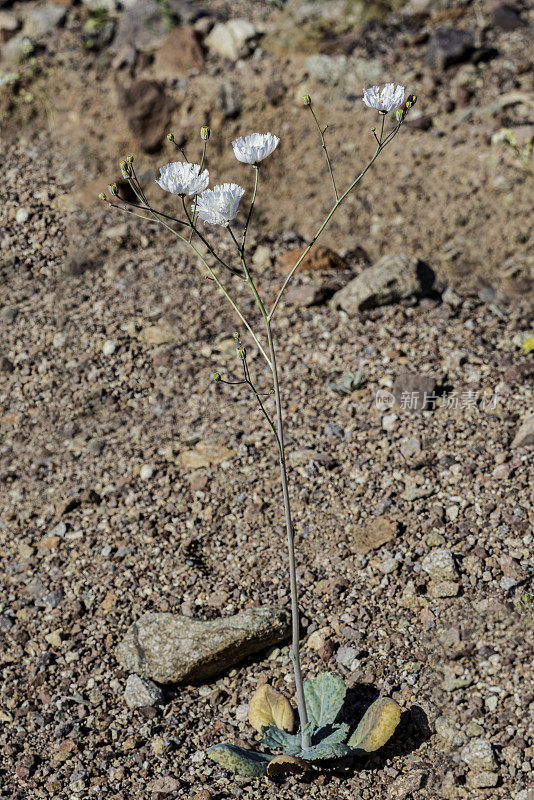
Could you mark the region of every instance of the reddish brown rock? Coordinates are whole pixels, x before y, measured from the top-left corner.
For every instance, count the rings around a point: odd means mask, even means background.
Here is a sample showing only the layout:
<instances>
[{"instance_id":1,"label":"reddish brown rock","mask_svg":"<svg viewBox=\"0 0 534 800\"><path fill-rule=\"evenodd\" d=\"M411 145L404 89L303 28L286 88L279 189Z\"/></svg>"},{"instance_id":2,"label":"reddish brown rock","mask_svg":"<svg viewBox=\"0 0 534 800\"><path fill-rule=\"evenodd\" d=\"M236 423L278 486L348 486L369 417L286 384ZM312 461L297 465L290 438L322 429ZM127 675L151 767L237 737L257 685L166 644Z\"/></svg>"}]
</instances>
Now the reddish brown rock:
<instances>
[{"instance_id":1,"label":"reddish brown rock","mask_svg":"<svg viewBox=\"0 0 534 800\"><path fill-rule=\"evenodd\" d=\"M298 269L302 271L314 272L316 271L341 269L346 266L345 262L339 255L332 250L326 247L313 247L303 260ZM276 266L279 271L283 273L289 272L304 252L305 248L295 248L281 256L276 262Z\"/></svg>"},{"instance_id":2,"label":"reddish brown rock","mask_svg":"<svg viewBox=\"0 0 534 800\"><path fill-rule=\"evenodd\" d=\"M204 55L195 30L191 25L184 25L174 29L165 40L156 52L154 62L154 72L158 79L182 77L195 70L202 70L204 65Z\"/></svg>"}]
</instances>

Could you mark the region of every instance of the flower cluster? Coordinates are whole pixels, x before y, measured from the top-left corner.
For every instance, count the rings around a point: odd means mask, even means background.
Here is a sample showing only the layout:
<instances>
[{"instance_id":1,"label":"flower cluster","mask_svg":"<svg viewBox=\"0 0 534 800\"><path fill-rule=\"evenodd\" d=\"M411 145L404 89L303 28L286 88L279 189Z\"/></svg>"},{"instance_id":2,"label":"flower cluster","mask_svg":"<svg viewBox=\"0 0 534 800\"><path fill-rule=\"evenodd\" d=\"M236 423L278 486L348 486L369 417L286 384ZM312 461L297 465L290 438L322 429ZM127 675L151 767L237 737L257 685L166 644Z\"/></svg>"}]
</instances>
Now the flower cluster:
<instances>
[{"instance_id":1,"label":"flower cluster","mask_svg":"<svg viewBox=\"0 0 534 800\"><path fill-rule=\"evenodd\" d=\"M236 183L223 183L208 190L209 174L207 169L202 170L202 165L179 162L173 162L160 168L160 178L156 181L163 190L182 197L195 195L195 202L192 207L193 217L196 213L200 219L209 224L226 227L237 216L240 201L245 190ZM273 153L280 141L278 137L269 132L265 134L255 133L233 140L232 145L235 157L238 161L258 167L259 163ZM388 82L382 89L377 85L363 90L363 101L368 107L373 108L384 114L399 108L404 103L405 91L403 86ZM204 140L209 139L209 128L203 127L201 134ZM308 105L312 102L307 95L303 101Z\"/></svg>"},{"instance_id":2,"label":"flower cluster","mask_svg":"<svg viewBox=\"0 0 534 800\"><path fill-rule=\"evenodd\" d=\"M199 218L208 223L226 227L237 216L240 201L244 193L244 189L235 183L225 183L208 190L209 176L208 170L201 171L201 165L178 162L174 162L160 168L160 179L156 181L163 190L185 197L187 195L199 195L192 208L193 214L197 212ZM270 133L264 134L254 133L248 136L237 139L232 144L236 160L256 166L265 158L274 152L279 143L279 138Z\"/></svg>"}]
</instances>

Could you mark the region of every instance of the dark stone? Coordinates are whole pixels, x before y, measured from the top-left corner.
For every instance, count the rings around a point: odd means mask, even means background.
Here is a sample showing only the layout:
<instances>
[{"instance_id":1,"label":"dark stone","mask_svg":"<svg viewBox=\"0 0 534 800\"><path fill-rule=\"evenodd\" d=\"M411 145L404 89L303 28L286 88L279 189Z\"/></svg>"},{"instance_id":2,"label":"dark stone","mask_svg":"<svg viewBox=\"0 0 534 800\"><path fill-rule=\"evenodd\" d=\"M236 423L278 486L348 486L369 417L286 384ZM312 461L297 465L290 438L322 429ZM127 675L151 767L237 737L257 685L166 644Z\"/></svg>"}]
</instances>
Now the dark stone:
<instances>
[{"instance_id":1,"label":"dark stone","mask_svg":"<svg viewBox=\"0 0 534 800\"><path fill-rule=\"evenodd\" d=\"M395 398L397 405L404 410L414 413L434 408L436 387L438 382L436 376L419 375L411 373L403 373L396 377L393 385L392 392Z\"/></svg>"},{"instance_id":2,"label":"dark stone","mask_svg":"<svg viewBox=\"0 0 534 800\"><path fill-rule=\"evenodd\" d=\"M433 126L432 117L425 115L416 118L412 118L408 117L406 124L413 129L425 131L429 130Z\"/></svg>"},{"instance_id":3,"label":"dark stone","mask_svg":"<svg viewBox=\"0 0 534 800\"><path fill-rule=\"evenodd\" d=\"M438 26L433 33L428 44L426 58L426 64L430 67L437 71L441 71L452 65L464 62L469 59L474 50L474 39L473 34L468 31L458 30L442 26Z\"/></svg>"},{"instance_id":4,"label":"dark stone","mask_svg":"<svg viewBox=\"0 0 534 800\"><path fill-rule=\"evenodd\" d=\"M518 9L505 3L503 3L496 6L493 11L492 18L492 25L505 31L512 31L525 25L525 24L520 15Z\"/></svg>"},{"instance_id":5,"label":"dark stone","mask_svg":"<svg viewBox=\"0 0 534 800\"><path fill-rule=\"evenodd\" d=\"M143 80L134 83L128 88L118 87L118 104L127 119L132 132L137 138L142 149L148 152L153 152L159 149L167 130L173 105L171 100L166 94L161 84L155 81Z\"/></svg>"}]
</instances>

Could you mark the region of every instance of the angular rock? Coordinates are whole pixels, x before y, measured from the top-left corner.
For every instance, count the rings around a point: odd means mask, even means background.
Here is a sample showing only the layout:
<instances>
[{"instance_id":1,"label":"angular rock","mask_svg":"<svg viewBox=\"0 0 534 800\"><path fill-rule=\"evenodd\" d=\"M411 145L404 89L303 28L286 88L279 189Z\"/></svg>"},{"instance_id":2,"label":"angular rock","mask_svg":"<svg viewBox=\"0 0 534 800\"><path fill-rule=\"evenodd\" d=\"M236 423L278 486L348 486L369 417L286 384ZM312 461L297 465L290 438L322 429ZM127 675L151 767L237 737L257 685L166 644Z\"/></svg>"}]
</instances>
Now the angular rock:
<instances>
[{"instance_id":1,"label":"angular rock","mask_svg":"<svg viewBox=\"0 0 534 800\"><path fill-rule=\"evenodd\" d=\"M112 48L113 52L120 54L130 50L144 52L150 52L156 49L170 33L168 18L162 12L162 4L156 0L137 0L137 2L128 2L126 10L121 16L116 36ZM183 0L166 0L167 7L170 11L173 24L191 24L197 19L209 13L205 10L194 7Z\"/></svg>"},{"instance_id":2,"label":"angular rock","mask_svg":"<svg viewBox=\"0 0 534 800\"><path fill-rule=\"evenodd\" d=\"M137 138L142 149L149 153L158 149L166 133L172 107L172 102L162 87L157 81L141 80L133 83L129 88L119 87L118 92L118 100L120 108L127 118L131 131Z\"/></svg>"},{"instance_id":3,"label":"angular rock","mask_svg":"<svg viewBox=\"0 0 534 800\"><path fill-rule=\"evenodd\" d=\"M242 110L242 99L237 85L233 82L224 80L219 84L216 95L216 108L222 113L225 118L232 118L237 116Z\"/></svg>"},{"instance_id":4,"label":"angular rock","mask_svg":"<svg viewBox=\"0 0 534 800\"><path fill-rule=\"evenodd\" d=\"M254 25L246 19L240 18L236 18L224 23L217 23L206 38L205 42L209 50L234 61L246 56L251 52L251 42L257 37L257 31Z\"/></svg>"},{"instance_id":5,"label":"angular rock","mask_svg":"<svg viewBox=\"0 0 534 800\"><path fill-rule=\"evenodd\" d=\"M398 522L379 517L363 527L358 527L353 530L350 535L351 542L349 547L353 553L365 555L372 550L377 549L387 542L395 538L398 532Z\"/></svg>"},{"instance_id":6,"label":"angular rock","mask_svg":"<svg viewBox=\"0 0 534 800\"><path fill-rule=\"evenodd\" d=\"M404 411L408 411L414 413L434 408L436 399L435 391L438 381L435 376L419 375L411 373L402 373L395 378L392 389L392 393L398 406Z\"/></svg>"},{"instance_id":7,"label":"angular rock","mask_svg":"<svg viewBox=\"0 0 534 800\"><path fill-rule=\"evenodd\" d=\"M185 25L174 29L160 46L155 55L154 64L154 73L158 79L183 77L193 70L202 70L204 63L204 54L193 26Z\"/></svg>"},{"instance_id":8,"label":"angular rock","mask_svg":"<svg viewBox=\"0 0 534 800\"><path fill-rule=\"evenodd\" d=\"M460 30L442 26L438 26L433 33L428 44L426 58L426 64L437 71L442 71L452 65L460 63L467 60L474 51L474 39L473 34L468 31Z\"/></svg>"},{"instance_id":9,"label":"angular rock","mask_svg":"<svg viewBox=\"0 0 534 800\"><path fill-rule=\"evenodd\" d=\"M517 8L514 7L506 3L500 3L493 8L492 19L492 25L506 31L513 31L525 24Z\"/></svg>"},{"instance_id":10,"label":"angular rock","mask_svg":"<svg viewBox=\"0 0 534 800\"><path fill-rule=\"evenodd\" d=\"M458 595L460 587L459 583L452 581L431 581L428 586L428 594L432 597L439 598L454 597Z\"/></svg>"},{"instance_id":11,"label":"angular rock","mask_svg":"<svg viewBox=\"0 0 534 800\"><path fill-rule=\"evenodd\" d=\"M421 567L432 579L440 581L454 581L457 576L457 572L454 560L451 552L443 548L433 550L427 554L421 563Z\"/></svg>"},{"instance_id":12,"label":"angular rock","mask_svg":"<svg viewBox=\"0 0 534 800\"><path fill-rule=\"evenodd\" d=\"M162 690L150 680L139 677L138 675L133 674L128 677L125 689L124 696L125 701L129 708L139 708L154 705L161 702L163 698Z\"/></svg>"},{"instance_id":13,"label":"angular rock","mask_svg":"<svg viewBox=\"0 0 534 800\"><path fill-rule=\"evenodd\" d=\"M31 39L37 39L49 32L59 25L64 19L67 12L66 8L54 3L49 2L42 6L27 8L24 13L24 24L23 33Z\"/></svg>"},{"instance_id":14,"label":"angular rock","mask_svg":"<svg viewBox=\"0 0 534 800\"><path fill-rule=\"evenodd\" d=\"M147 613L131 626L116 650L117 659L123 668L163 684L205 680L222 672L251 654L283 641L288 637L290 630L289 614L284 610L273 605L244 611L233 616L211 621L205 621L168 613Z\"/></svg>"},{"instance_id":15,"label":"angular rock","mask_svg":"<svg viewBox=\"0 0 534 800\"><path fill-rule=\"evenodd\" d=\"M340 283L330 282L325 283L315 283L311 284L307 283L300 286L295 286L288 289L284 299L286 304L301 307L311 307L321 305L327 302L340 287Z\"/></svg>"},{"instance_id":16,"label":"angular rock","mask_svg":"<svg viewBox=\"0 0 534 800\"><path fill-rule=\"evenodd\" d=\"M534 445L534 415L527 418L522 424L516 433L511 445L512 448L525 447Z\"/></svg>"},{"instance_id":17,"label":"angular rock","mask_svg":"<svg viewBox=\"0 0 534 800\"><path fill-rule=\"evenodd\" d=\"M189 470L206 468L211 466L215 466L236 456L236 451L214 442L207 441L198 443L193 450L185 451L180 454L180 461L183 468Z\"/></svg>"},{"instance_id":18,"label":"angular rock","mask_svg":"<svg viewBox=\"0 0 534 800\"><path fill-rule=\"evenodd\" d=\"M460 755L462 760L474 771L495 771L497 767L495 756L490 741L483 739L472 739L463 749Z\"/></svg>"},{"instance_id":19,"label":"angular rock","mask_svg":"<svg viewBox=\"0 0 534 800\"><path fill-rule=\"evenodd\" d=\"M497 772L484 771L468 774L468 785L473 788L487 788L494 787L498 784L499 776Z\"/></svg>"},{"instance_id":20,"label":"angular rock","mask_svg":"<svg viewBox=\"0 0 534 800\"><path fill-rule=\"evenodd\" d=\"M331 302L334 307L340 307L350 316L354 316L361 311L396 302L414 295L419 296L425 293L433 285L434 276L433 272L417 258L406 253L398 253L384 256L371 267L364 270L341 290L334 295Z\"/></svg>"},{"instance_id":21,"label":"angular rock","mask_svg":"<svg viewBox=\"0 0 534 800\"><path fill-rule=\"evenodd\" d=\"M20 22L16 15L8 11L0 10L0 44L4 43L14 35L20 26Z\"/></svg>"}]
</instances>

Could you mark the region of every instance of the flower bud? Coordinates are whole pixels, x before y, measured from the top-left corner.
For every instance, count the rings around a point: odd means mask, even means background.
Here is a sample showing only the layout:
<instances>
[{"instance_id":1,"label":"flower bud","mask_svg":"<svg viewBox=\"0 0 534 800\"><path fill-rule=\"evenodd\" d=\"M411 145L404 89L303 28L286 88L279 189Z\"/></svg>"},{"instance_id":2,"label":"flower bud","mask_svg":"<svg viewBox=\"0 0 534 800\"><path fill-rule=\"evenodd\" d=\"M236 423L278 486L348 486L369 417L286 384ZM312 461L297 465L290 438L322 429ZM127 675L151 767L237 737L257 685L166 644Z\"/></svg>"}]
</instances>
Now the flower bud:
<instances>
[{"instance_id":1,"label":"flower bud","mask_svg":"<svg viewBox=\"0 0 534 800\"><path fill-rule=\"evenodd\" d=\"M235 340L239 340L240 336L239 332L237 330L233 335Z\"/></svg>"},{"instance_id":2,"label":"flower bud","mask_svg":"<svg viewBox=\"0 0 534 800\"><path fill-rule=\"evenodd\" d=\"M417 100L417 96L413 94L411 94L407 97L406 102L406 108L409 109L414 106Z\"/></svg>"},{"instance_id":3,"label":"flower bud","mask_svg":"<svg viewBox=\"0 0 534 800\"><path fill-rule=\"evenodd\" d=\"M115 197L118 197L118 191L116 182L108 185L108 190L111 195Z\"/></svg>"},{"instance_id":4,"label":"flower bud","mask_svg":"<svg viewBox=\"0 0 534 800\"><path fill-rule=\"evenodd\" d=\"M105 201L107 199L105 194L102 191L98 196L99 199Z\"/></svg>"},{"instance_id":5,"label":"flower bud","mask_svg":"<svg viewBox=\"0 0 534 800\"><path fill-rule=\"evenodd\" d=\"M128 155L126 160L128 164L132 164L134 160L134 156L132 155Z\"/></svg>"},{"instance_id":6,"label":"flower bud","mask_svg":"<svg viewBox=\"0 0 534 800\"><path fill-rule=\"evenodd\" d=\"M399 108L396 111L396 118L399 123L403 122L404 118L406 117L407 112L405 109Z\"/></svg>"},{"instance_id":7,"label":"flower bud","mask_svg":"<svg viewBox=\"0 0 534 800\"><path fill-rule=\"evenodd\" d=\"M214 372L211 377L212 377L212 380L216 382L220 382L222 378L221 379L221 375L217 372Z\"/></svg>"},{"instance_id":8,"label":"flower bud","mask_svg":"<svg viewBox=\"0 0 534 800\"><path fill-rule=\"evenodd\" d=\"M126 160L121 160L120 162L120 166L122 177L127 180L130 176L129 177L129 173Z\"/></svg>"},{"instance_id":9,"label":"flower bud","mask_svg":"<svg viewBox=\"0 0 534 800\"><path fill-rule=\"evenodd\" d=\"M167 138L170 142L174 142L175 141L173 133L169 133L167 134Z\"/></svg>"},{"instance_id":10,"label":"flower bud","mask_svg":"<svg viewBox=\"0 0 534 800\"><path fill-rule=\"evenodd\" d=\"M237 356L243 361L246 357L246 352L244 347L240 345L236 349Z\"/></svg>"},{"instance_id":11,"label":"flower bud","mask_svg":"<svg viewBox=\"0 0 534 800\"><path fill-rule=\"evenodd\" d=\"M303 96L303 103L306 107L307 106L311 105L311 99L310 95L307 94Z\"/></svg>"},{"instance_id":12,"label":"flower bud","mask_svg":"<svg viewBox=\"0 0 534 800\"><path fill-rule=\"evenodd\" d=\"M203 125L200 130L200 136L203 141L205 141L209 140L210 136L210 130L209 126L205 125Z\"/></svg>"}]
</instances>

